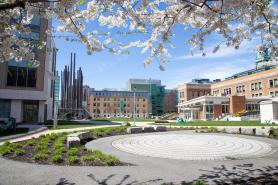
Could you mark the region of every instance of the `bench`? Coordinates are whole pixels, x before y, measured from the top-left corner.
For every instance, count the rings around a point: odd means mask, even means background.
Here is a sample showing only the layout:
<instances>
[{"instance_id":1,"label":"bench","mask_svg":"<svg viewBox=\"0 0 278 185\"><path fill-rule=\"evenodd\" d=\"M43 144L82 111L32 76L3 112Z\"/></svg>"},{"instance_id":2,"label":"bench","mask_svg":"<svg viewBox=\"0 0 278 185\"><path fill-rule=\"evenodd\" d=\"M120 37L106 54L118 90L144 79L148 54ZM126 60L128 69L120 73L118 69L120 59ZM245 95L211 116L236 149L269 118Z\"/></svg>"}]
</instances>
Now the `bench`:
<instances>
[{"instance_id":1,"label":"bench","mask_svg":"<svg viewBox=\"0 0 278 185\"><path fill-rule=\"evenodd\" d=\"M131 128L127 128L127 132L128 134L141 133L143 131L141 127L129 127Z\"/></svg>"},{"instance_id":2,"label":"bench","mask_svg":"<svg viewBox=\"0 0 278 185\"><path fill-rule=\"evenodd\" d=\"M92 139L93 138L93 134L90 132L76 132L78 133L69 134L67 137L67 148L76 147L76 146L80 146L80 145L82 141L87 141Z\"/></svg>"},{"instance_id":3,"label":"bench","mask_svg":"<svg viewBox=\"0 0 278 185\"><path fill-rule=\"evenodd\" d=\"M156 132L160 132L167 131L167 127L165 126L158 126L154 127L154 129Z\"/></svg>"}]
</instances>

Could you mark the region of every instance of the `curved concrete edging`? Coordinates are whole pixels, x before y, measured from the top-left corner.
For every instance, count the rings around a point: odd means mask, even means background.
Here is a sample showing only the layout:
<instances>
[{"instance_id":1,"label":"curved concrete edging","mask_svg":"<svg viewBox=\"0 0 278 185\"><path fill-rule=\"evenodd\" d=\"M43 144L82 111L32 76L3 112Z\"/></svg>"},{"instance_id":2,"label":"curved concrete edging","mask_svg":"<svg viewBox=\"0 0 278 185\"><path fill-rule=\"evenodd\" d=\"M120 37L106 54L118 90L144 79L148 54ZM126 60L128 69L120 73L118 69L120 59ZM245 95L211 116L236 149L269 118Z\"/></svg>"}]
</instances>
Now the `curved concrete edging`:
<instances>
[{"instance_id":1,"label":"curved concrete edging","mask_svg":"<svg viewBox=\"0 0 278 185\"><path fill-rule=\"evenodd\" d=\"M46 127L41 127L37 129L29 132L25 134L19 134L8 136L2 137L4 138L0 138L0 146L2 141L3 142L16 139L32 135L48 130L48 128Z\"/></svg>"}]
</instances>

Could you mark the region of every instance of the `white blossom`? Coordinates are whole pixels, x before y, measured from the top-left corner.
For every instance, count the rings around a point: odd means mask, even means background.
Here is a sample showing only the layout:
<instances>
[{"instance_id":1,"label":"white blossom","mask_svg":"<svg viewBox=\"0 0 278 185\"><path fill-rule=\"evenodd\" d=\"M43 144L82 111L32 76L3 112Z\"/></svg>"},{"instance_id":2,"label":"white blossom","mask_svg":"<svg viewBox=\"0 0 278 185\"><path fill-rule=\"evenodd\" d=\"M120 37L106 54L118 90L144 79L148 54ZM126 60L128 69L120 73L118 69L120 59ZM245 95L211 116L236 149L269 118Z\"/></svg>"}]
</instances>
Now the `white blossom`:
<instances>
[{"instance_id":1,"label":"white blossom","mask_svg":"<svg viewBox=\"0 0 278 185\"><path fill-rule=\"evenodd\" d=\"M171 41L175 38L179 39L179 35L173 34L173 30L177 25L181 25L184 29L184 34L191 33L191 37L189 36L187 42L191 47L191 54L197 48L205 55L204 41L214 32L222 36L223 41L226 45L237 49L244 40L252 38L257 32L261 33L265 43L271 50L273 58L277 57L277 34L278 30L277 23L278 18L277 9L272 1L258 0L251 2L246 0L242 1L237 0L221 1L211 1L203 6L204 1L198 0L185 1L179 0L144 0L140 1L134 0L125 1L107 0L92 0L84 1L86 6L80 6L80 0L59 0L47 5L33 1L26 0L25 7L16 6L9 9L2 9L0 3L0 60L1 62L13 59L17 61L26 60L35 61L30 44L17 37L18 33L22 35L27 35L31 31L27 26L35 15L45 19L50 19L54 17L58 20L60 24L54 31L71 33L75 34L79 41L85 43L89 55L106 49L115 54L119 54L126 53L125 49L132 47L137 47L141 48L141 52L150 54L144 62L145 66L149 65L155 57L159 62L160 69L164 70L163 64L172 56L168 51L169 47L174 47ZM140 34L144 34L144 38L133 37L124 43L119 37L114 37L119 29L124 31L118 35L125 36L133 33ZM108 33L101 33L100 30L93 29L89 25L97 22L102 26L112 30ZM216 53L220 46L216 45L212 53ZM37 47L44 48L45 43L40 43ZM64 38L69 41L76 41L76 39L68 38ZM50 30L45 31L51 36Z\"/></svg>"}]
</instances>

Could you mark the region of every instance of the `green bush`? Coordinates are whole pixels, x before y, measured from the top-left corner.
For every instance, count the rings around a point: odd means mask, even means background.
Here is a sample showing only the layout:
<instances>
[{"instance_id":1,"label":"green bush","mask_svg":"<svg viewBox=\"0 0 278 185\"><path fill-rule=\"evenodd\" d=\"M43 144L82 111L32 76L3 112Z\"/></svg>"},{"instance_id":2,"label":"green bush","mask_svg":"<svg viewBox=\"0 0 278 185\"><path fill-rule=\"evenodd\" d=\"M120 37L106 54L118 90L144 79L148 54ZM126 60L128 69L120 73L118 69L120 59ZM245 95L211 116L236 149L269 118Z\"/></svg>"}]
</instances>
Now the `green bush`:
<instances>
[{"instance_id":1,"label":"green bush","mask_svg":"<svg viewBox=\"0 0 278 185\"><path fill-rule=\"evenodd\" d=\"M169 123L169 121L165 120L157 120L153 122L157 123Z\"/></svg>"},{"instance_id":2,"label":"green bush","mask_svg":"<svg viewBox=\"0 0 278 185\"><path fill-rule=\"evenodd\" d=\"M75 164L79 162L79 157L77 156L69 156L68 161L69 164Z\"/></svg>"},{"instance_id":3,"label":"green bush","mask_svg":"<svg viewBox=\"0 0 278 185\"><path fill-rule=\"evenodd\" d=\"M53 163L61 163L63 160L62 155L59 155L55 154L57 155L52 155L51 160Z\"/></svg>"},{"instance_id":4,"label":"green bush","mask_svg":"<svg viewBox=\"0 0 278 185\"><path fill-rule=\"evenodd\" d=\"M44 151L48 149L48 145L45 145L39 144L35 146L35 150L38 151Z\"/></svg>"},{"instance_id":5,"label":"green bush","mask_svg":"<svg viewBox=\"0 0 278 185\"><path fill-rule=\"evenodd\" d=\"M96 160L95 159L95 157L94 156L89 154L90 155L88 155L81 157L81 160L85 162L90 161Z\"/></svg>"},{"instance_id":6,"label":"green bush","mask_svg":"<svg viewBox=\"0 0 278 185\"><path fill-rule=\"evenodd\" d=\"M47 135L47 139L48 138L52 140L54 140L58 138L58 134L54 133Z\"/></svg>"},{"instance_id":7,"label":"green bush","mask_svg":"<svg viewBox=\"0 0 278 185\"><path fill-rule=\"evenodd\" d=\"M8 146L12 143L8 141L7 141L5 142L4 142L3 146Z\"/></svg>"},{"instance_id":8,"label":"green bush","mask_svg":"<svg viewBox=\"0 0 278 185\"><path fill-rule=\"evenodd\" d=\"M7 155L12 153L11 148L10 150L9 146L3 145L1 146L0 147L0 154L3 156Z\"/></svg>"},{"instance_id":9,"label":"green bush","mask_svg":"<svg viewBox=\"0 0 278 185\"><path fill-rule=\"evenodd\" d=\"M96 158L100 160L110 166L112 166L120 163L119 159L116 157L111 155L107 155L98 150L94 150L93 152L92 150L92 155Z\"/></svg>"},{"instance_id":10,"label":"green bush","mask_svg":"<svg viewBox=\"0 0 278 185\"><path fill-rule=\"evenodd\" d=\"M21 155L25 154L25 150L21 149L16 149L15 152L16 157L17 156L21 156Z\"/></svg>"},{"instance_id":11,"label":"green bush","mask_svg":"<svg viewBox=\"0 0 278 185\"><path fill-rule=\"evenodd\" d=\"M54 148L57 149L63 147L64 147L65 143L66 137L62 136L64 137L59 137L55 140L54 144Z\"/></svg>"},{"instance_id":12,"label":"green bush","mask_svg":"<svg viewBox=\"0 0 278 185\"><path fill-rule=\"evenodd\" d=\"M117 157L110 155L106 155L103 161L103 163L104 161L107 165L112 166L116 165L120 163L120 161Z\"/></svg>"},{"instance_id":13,"label":"green bush","mask_svg":"<svg viewBox=\"0 0 278 185\"><path fill-rule=\"evenodd\" d=\"M35 140L31 139L33 140L29 140L25 143L29 146L34 146L35 144Z\"/></svg>"},{"instance_id":14,"label":"green bush","mask_svg":"<svg viewBox=\"0 0 278 185\"><path fill-rule=\"evenodd\" d=\"M101 160L104 159L105 155L104 157L105 153L104 155L101 151L97 150L93 150L92 153L92 155Z\"/></svg>"},{"instance_id":15,"label":"green bush","mask_svg":"<svg viewBox=\"0 0 278 185\"><path fill-rule=\"evenodd\" d=\"M78 151L79 153L78 148L70 148L68 151L68 155L70 156L74 156L78 155Z\"/></svg>"},{"instance_id":16,"label":"green bush","mask_svg":"<svg viewBox=\"0 0 278 185\"><path fill-rule=\"evenodd\" d=\"M21 145L23 144L17 143L10 143L9 146L9 148L13 150L13 151L23 146Z\"/></svg>"},{"instance_id":17,"label":"green bush","mask_svg":"<svg viewBox=\"0 0 278 185\"><path fill-rule=\"evenodd\" d=\"M62 147L55 150L58 151L62 153L64 153L68 150L64 147Z\"/></svg>"},{"instance_id":18,"label":"green bush","mask_svg":"<svg viewBox=\"0 0 278 185\"><path fill-rule=\"evenodd\" d=\"M48 155L45 153L41 153L43 152L39 153L36 153L33 157L34 160L38 161L39 160L43 160L48 158Z\"/></svg>"}]
</instances>

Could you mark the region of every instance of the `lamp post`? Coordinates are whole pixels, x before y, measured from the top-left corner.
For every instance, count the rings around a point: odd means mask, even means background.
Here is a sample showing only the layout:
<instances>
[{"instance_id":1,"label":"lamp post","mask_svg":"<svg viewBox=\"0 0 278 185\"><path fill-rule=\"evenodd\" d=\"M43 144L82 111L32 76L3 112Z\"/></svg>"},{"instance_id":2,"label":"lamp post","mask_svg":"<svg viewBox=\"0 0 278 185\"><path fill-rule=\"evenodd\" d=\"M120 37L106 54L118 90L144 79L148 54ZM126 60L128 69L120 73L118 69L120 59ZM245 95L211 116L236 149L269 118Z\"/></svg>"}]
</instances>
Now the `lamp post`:
<instances>
[{"instance_id":1,"label":"lamp post","mask_svg":"<svg viewBox=\"0 0 278 185\"><path fill-rule=\"evenodd\" d=\"M136 87L134 87L133 91L134 89L134 103L133 103L134 105L133 109L134 107L133 114L133 124L135 127L135 122L136 108L136 104L135 106L136 102L135 100L136 92Z\"/></svg>"}]
</instances>

